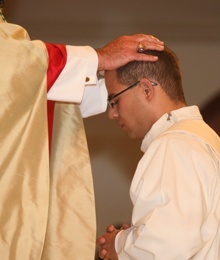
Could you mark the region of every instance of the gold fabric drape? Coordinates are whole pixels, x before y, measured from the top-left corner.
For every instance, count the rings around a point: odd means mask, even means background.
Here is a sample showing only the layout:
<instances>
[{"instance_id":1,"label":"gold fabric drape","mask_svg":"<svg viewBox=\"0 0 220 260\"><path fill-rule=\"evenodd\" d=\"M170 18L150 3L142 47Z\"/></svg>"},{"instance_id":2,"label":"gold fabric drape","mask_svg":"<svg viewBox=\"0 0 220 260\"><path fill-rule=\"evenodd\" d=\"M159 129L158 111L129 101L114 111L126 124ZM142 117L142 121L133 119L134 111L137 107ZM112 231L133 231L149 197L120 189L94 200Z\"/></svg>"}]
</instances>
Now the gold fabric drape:
<instances>
[{"instance_id":1,"label":"gold fabric drape","mask_svg":"<svg viewBox=\"0 0 220 260\"><path fill-rule=\"evenodd\" d=\"M30 41L25 30L18 26L0 22L0 69L1 73L0 82L0 165L0 259L7 260L30 260L49 259L53 260L74 259L90 260L94 258L95 244L95 210L93 194L93 186L89 159L82 120L77 106L70 104L58 104L55 110L55 123L51 157L49 161L46 98L46 77L48 62L48 55L44 44L39 41Z\"/></svg>"},{"instance_id":2,"label":"gold fabric drape","mask_svg":"<svg viewBox=\"0 0 220 260\"><path fill-rule=\"evenodd\" d=\"M93 183L85 134L83 123L80 115L80 111L78 106L72 104L56 103L55 110L55 119L52 143L51 164L51 177L49 221L43 256L42 259L76 259L89 260L94 259L95 243L95 219L94 202Z\"/></svg>"},{"instance_id":3,"label":"gold fabric drape","mask_svg":"<svg viewBox=\"0 0 220 260\"><path fill-rule=\"evenodd\" d=\"M6 23L0 23L0 69L1 73L0 82L0 101L1 105L0 114L0 222L0 258L5 260L10 259L21 259L25 260L36 259L40 259L42 252L45 237L48 215L49 187L49 166L47 132L46 89L46 83L47 57L43 43L39 42L32 44L27 39L21 43L20 40L28 38L26 32L17 26L11 26Z\"/></svg>"}]
</instances>

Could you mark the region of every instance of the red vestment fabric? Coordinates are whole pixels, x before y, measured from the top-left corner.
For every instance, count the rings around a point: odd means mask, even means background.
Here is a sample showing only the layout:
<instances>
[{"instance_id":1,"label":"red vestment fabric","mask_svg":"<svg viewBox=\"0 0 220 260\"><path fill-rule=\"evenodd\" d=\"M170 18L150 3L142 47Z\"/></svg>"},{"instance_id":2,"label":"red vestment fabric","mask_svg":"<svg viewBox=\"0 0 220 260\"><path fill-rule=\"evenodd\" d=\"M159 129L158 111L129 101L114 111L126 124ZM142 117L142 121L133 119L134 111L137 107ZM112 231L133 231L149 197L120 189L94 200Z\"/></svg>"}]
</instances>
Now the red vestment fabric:
<instances>
[{"instance_id":1,"label":"red vestment fabric","mask_svg":"<svg viewBox=\"0 0 220 260\"><path fill-rule=\"evenodd\" d=\"M65 45L58 45L47 43L45 43L48 52L49 60L47 72L47 92L48 92L58 77L65 66L67 59L67 54ZM48 99L47 103L48 123L49 146L50 148L51 146L52 132L53 122L54 108L55 102L53 101L49 101Z\"/></svg>"}]
</instances>

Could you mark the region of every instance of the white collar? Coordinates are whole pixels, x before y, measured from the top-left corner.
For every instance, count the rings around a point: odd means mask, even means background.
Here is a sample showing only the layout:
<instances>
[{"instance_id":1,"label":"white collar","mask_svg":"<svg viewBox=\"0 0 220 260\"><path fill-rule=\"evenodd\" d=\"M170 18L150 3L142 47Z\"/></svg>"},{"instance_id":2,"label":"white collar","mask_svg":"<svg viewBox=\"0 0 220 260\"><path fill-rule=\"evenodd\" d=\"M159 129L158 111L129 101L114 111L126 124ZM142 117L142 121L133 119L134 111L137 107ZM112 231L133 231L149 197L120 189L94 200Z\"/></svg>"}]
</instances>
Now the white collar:
<instances>
[{"instance_id":1,"label":"white collar","mask_svg":"<svg viewBox=\"0 0 220 260\"><path fill-rule=\"evenodd\" d=\"M202 119L199 109L197 106L191 106L189 107L185 107L175 110L174 110L169 113L164 114L163 116L154 123L149 131L145 136L142 142L141 147L141 151L145 153L150 144L155 138L168 129L176 122L183 120L187 120L191 119L197 120Z\"/></svg>"}]
</instances>

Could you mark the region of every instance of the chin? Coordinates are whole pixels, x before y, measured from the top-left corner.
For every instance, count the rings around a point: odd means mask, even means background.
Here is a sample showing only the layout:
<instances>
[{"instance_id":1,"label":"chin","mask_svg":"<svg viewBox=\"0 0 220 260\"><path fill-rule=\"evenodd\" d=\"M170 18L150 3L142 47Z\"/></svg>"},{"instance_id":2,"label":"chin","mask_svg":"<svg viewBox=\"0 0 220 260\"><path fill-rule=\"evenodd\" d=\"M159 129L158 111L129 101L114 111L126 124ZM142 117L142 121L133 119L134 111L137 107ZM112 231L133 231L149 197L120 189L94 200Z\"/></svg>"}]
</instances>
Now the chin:
<instances>
[{"instance_id":1,"label":"chin","mask_svg":"<svg viewBox=\"0 0 220 260\"><path fill-rule=\"evenodd\" d=\"M123 131L127 133L127 134L131 139L135 139L139 138L135 132L131 131L128 130L130 129L128 129L124 127L123 126Z\"/></svg>"},{"instance_id":2,"label":"chin","mask_svg":"<svg viewBox=\"0 0 220 260\"><path fill-rule=\"evenodd\" d=\"M137 139L138 138L135 133L131 132L127 132L128 136L132 139Z\"/></svg>"},{"instance_id":3,"label":"chin","mask_svg":"<svg viewBox=\"0 0 220 260\"><path fill-rule=\"evenodd\" d=\"M143 135L132 132L127 132L128 136L132 139L141 139L141 140L146 136L144 135L143 137Z\"/></svg>"}]
</instances>

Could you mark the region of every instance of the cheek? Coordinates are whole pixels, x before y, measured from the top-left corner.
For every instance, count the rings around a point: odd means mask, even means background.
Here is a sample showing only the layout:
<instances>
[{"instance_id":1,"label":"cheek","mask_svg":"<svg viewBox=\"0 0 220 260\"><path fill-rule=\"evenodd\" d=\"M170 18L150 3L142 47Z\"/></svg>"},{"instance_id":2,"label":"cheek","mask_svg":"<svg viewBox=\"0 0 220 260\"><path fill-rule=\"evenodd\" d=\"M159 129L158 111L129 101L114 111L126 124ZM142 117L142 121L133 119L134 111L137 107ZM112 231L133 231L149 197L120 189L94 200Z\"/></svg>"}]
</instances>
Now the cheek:
<instances>
[{"instance_id":1,"label":"cheek","mask_svg":"<svg viewBox=\"0 0 220 260\"><path fill-rule=\"evenodd\" d=\"M122 113L119 117L120 119L118 120L122 122L120 123L123 123L124 127L126 128L128 132L131 132L136 133L138 130L139 126L137 118L134 112L135 111L133 111L128 108L128 110L127 111Z\"/></svg>"},{"instance_id":2,"label":"cheek","mask_svg":"<svg viewBox=\"0 0 220 260\"><path fill-rule=\"evenodd\" d=\"M121 120L128 122L132 121L133 117L133 115L131 107L127 105L123 106L121 106L121 103L118 107L118 115Z\"/></svg>"},{"instance_id":3,"label":"cheek","mask_svg":"<svg viewBox=\"0 0 220 260\"><path fill-rule=\"evenodd\" d=\"M133 105L136 104L137 104L137 100L133 100L136 98L134 96L130 96L130 98L125 99L125 96L124 99L119 100L118 109L118 116L119 120L123 121L124 124L126 124L126 126L133 129L135 126L136 125L139 114L139 109L138 105Z\"/></svg>"},{"instance_id":4,"label":"cheek","mask_svg":"<svg viewBox=\"0 0 220 260\"><path fill-rule=\"evenodd\" d=\"M132 112L130 121L129 125L131 129L132 129L135 134L137 138L143 138L145 135L147 131L148 127L148 119L143 115L136 109L136 110Z\"/></svg>"}]
</instances>

